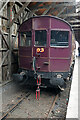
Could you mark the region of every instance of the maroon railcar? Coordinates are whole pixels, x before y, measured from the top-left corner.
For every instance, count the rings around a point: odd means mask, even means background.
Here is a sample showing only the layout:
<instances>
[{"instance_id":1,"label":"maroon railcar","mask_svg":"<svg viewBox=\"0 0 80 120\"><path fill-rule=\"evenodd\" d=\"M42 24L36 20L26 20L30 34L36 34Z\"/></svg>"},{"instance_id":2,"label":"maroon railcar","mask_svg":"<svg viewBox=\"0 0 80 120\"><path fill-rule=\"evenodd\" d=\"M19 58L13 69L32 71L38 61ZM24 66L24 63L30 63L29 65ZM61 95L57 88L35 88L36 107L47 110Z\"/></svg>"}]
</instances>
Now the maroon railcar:
<instances>
[{"instance_id":1,"label":"maroon railcar","mask_svg":"<svg viewBox=\"0 0 80 120\"><path fill-rule=\"evenodd\" d=\"M60 87L64 86L64 80L69 76L72 65L72 29L69 23L57 17L53 16L36 16L38 17L33 17L27 20L20 25L19 32L19 63L20 73L16 75L18 76L16 78L21 82L25 84L36 84L36 78L39 74L41 77L41 85L52 86L60 86Z\"/></svg>"}]
</instances>

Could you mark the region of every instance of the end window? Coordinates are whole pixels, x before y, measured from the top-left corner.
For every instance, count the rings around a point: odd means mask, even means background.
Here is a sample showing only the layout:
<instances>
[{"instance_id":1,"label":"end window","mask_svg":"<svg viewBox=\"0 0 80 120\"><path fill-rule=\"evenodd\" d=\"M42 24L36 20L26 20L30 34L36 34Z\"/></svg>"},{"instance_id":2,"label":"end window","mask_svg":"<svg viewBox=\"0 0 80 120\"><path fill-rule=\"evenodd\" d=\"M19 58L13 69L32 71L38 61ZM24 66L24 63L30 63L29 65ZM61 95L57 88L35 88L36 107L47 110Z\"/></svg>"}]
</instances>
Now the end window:
<instances>
[{"instance_id":1,"label":"end window","mask_svg":"<svg viewBox=\"0 0 80 120\"><path fill-rule=\"evenodd\" d=\"M69 42L68 44L69 35L69 31L62 31L56 30L52 30L51 33L51 38L50 45L53 46L68 46Z\"/></svg>"},{"instance_id":2,"label":"end window","mask_svg":"<svg viewBox=\"0 0 80 120\"><path fill-rule=\"evenodd\" d=\"M46 46L47 36L47 31L45 30L36 30L35 33L35 46Z\"/></svg>"}]
</instances>

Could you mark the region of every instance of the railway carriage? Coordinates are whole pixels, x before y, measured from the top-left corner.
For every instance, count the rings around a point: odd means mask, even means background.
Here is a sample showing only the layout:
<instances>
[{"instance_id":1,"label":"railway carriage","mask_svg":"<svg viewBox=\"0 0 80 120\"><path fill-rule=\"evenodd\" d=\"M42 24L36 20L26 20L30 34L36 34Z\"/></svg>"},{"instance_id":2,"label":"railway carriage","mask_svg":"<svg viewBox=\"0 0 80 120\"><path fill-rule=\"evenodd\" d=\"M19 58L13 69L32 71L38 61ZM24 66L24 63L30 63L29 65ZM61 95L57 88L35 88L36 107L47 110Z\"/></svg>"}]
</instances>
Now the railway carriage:
<instances>
[{"instance_id":1,"label":"railway carriage","mask_svg":"<svg viewBox=\"0 0 80 120\"><path fill-rule=\"evenodd\" d=\"M66 80L68 76L69 77L72 72L72 70L74 62L74 55L75 43L75 39L73 35L72 29L69 23L65 21L64 20L54 16L36 16L38 17L34 17L30 18L21 24L19 30L19 38L18 36L19 42L19 69L19 73L18 73L14 75L16 80L20 82L22 84L26 84L35 85L37 77L40 76L41 78L41 85L44 86L52 87L54 86L63 88Z\"/></svg>"}]
</instances>

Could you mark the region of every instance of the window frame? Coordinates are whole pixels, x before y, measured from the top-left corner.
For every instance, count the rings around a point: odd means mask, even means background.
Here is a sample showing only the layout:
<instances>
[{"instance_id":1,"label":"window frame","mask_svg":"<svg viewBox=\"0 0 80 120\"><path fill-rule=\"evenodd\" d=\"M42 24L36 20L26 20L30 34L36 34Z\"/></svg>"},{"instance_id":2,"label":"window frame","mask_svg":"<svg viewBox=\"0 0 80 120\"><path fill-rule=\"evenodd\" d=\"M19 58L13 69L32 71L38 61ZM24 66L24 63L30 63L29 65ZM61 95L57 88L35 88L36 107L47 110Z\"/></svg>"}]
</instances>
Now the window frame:
<instances>
[{"instance_id":1,"label":"window frame","mask_svg":"<svg viewBox=\"0 0 80 120\"><path fill-rule=\"evenodd\" d=\"M51 29L50 32L50 47L59 48L68 48L69 46L69 42L70 30L68 29ZM68 45L66 46L61 46L57 45L59 46L53 46L55 45L51 46L51 31L65 31L69 32L68 37Z\"/></svg>"}]
</instances>

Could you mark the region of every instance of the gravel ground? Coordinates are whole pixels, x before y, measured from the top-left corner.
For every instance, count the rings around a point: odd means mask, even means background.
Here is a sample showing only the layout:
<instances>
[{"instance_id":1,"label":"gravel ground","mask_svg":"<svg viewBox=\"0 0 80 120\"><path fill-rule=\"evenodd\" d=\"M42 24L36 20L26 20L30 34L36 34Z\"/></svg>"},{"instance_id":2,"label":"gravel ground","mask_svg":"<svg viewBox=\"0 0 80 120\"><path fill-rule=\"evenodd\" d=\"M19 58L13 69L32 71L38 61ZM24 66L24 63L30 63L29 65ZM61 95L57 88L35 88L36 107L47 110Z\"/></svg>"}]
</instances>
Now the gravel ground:
<instances>
[{"instance_id":1,"label":"gravel ground","mask_svg":"<svg viewBox=\"0 0 80 120\"><path fill-rule=\"evenodd\" d=\"M23 89L15 83L13 82L9 82L11 83L7 83L7 84L2 86L1 88L0 86L0 94L2 94L1 98L2 96L2 104L1 102L2 106L2 110L0 112L0 118L1 116L1 115L5 113L6 112L19 100L27 91L28 90ZM1 114L1 113L2 113L2 114Z\"/></svg>"},{"instance_id":2,"label":"gravel ground","mask_svg":"<svg viewBox=\"0 0 80 120\"><path fill-rule=\"evenodd\" d=\"M70 91L71 85L71 80L69 81L67 81L66 87L64 91L60 93L58 100L56 101L54 109L52 110L50 115L49 118L63 118L61 119L65 120L67 108L68 104Z\"/></svg>"},{"instance_id":3,"label":"gravel ground","mask_svg":"<svg viewBox=\"0 0 80 120\"><path fill-rule=\"evenodd\" d=\"M54 93L56 92L55 89L43 89L43 88L41 89L40 100L36 100L36 95L35 93L36 89L34 88L29 88L28 86L27 90L25 86L25 88L21 87L20 87L16 84L13 82L12 83L8 83L10 84L4 86L2 90L3 92L2 96L3 100L2 98L3 106L3 113L7 112L19 99L21 99L22 96L26 95L26 94L29 90L31 91L31 95L27 98L22 101L13 112L9 114L8 118L36 118L46 118L47 115L51 106L53 99L54 101L55 95ZM71 81L67 81L67 86L64 91L59 94L59 97L55 104L54 108L49 115L48 118L60 118L64 119L65 117L68 103L70 87L71 83Z\"/></svg>"},{"instance_id":4,"label":"gravel ground","mask_svg":"<svg viewBox=\"0 0 80 120\"><path fill-rule=\"evenodd\" d=\"M55 94L54 96L52 91L50 94L49 90L47 93L46 90L42 91L40 96L40 100L36 100L35 88L32 92L31 90L31 95L22 102L17 108L18 109L14 109L16 110L10 114L9 118L46 118L47 115L50 107L51 107L52 102L55 97Z\"/></svg>"}]
</instances>

